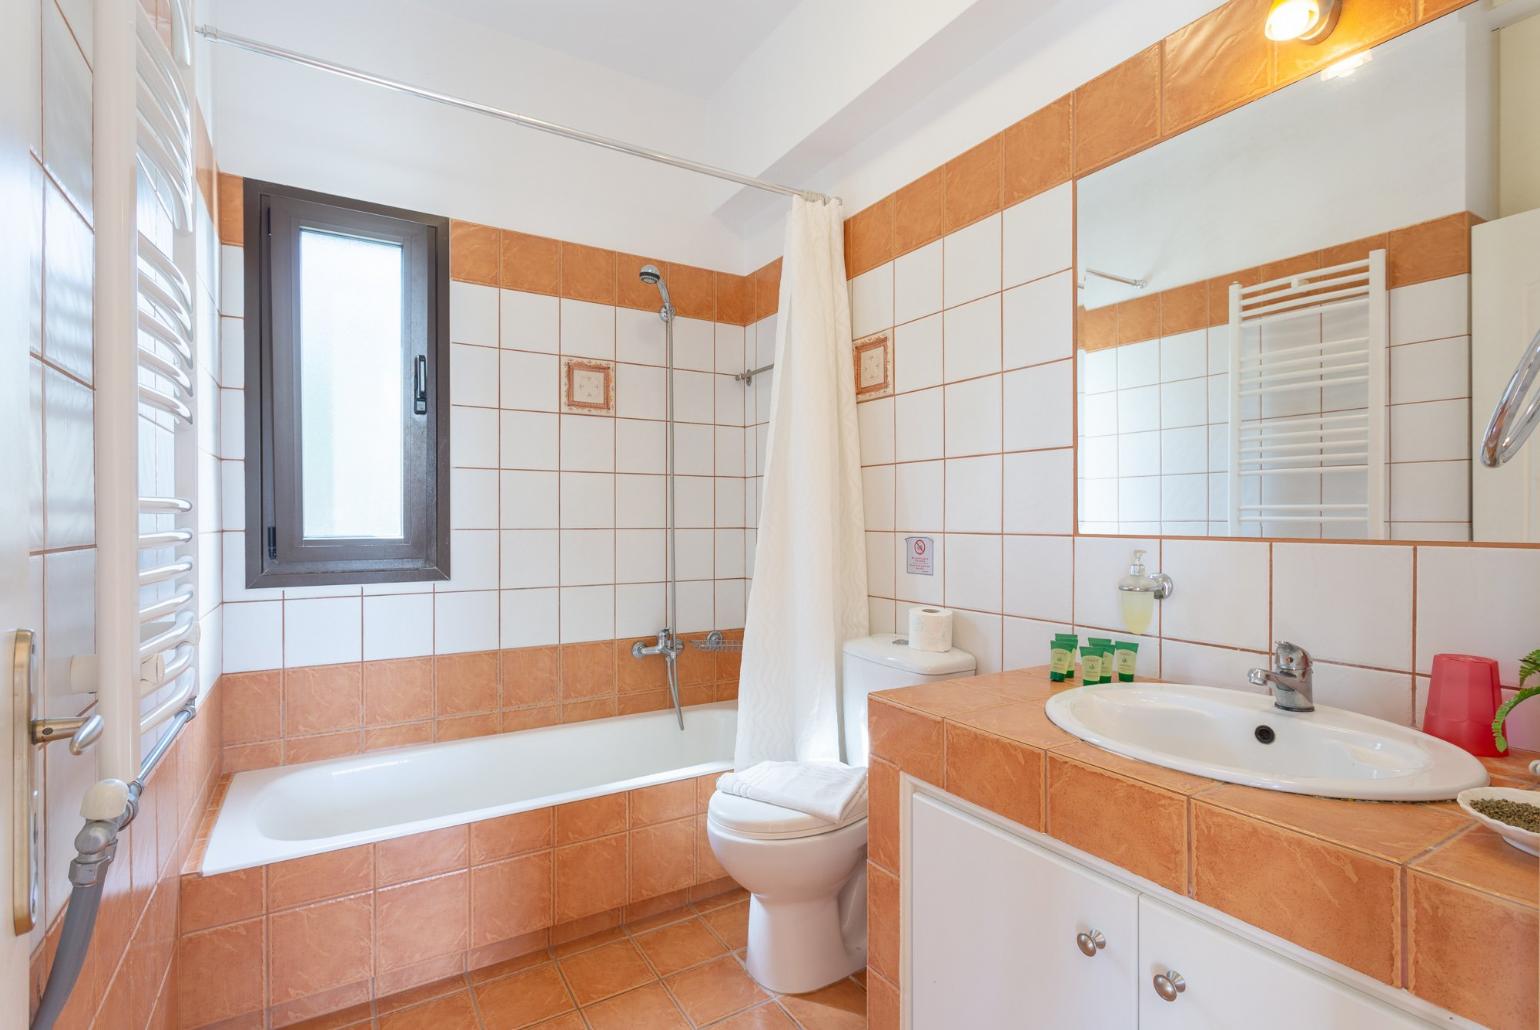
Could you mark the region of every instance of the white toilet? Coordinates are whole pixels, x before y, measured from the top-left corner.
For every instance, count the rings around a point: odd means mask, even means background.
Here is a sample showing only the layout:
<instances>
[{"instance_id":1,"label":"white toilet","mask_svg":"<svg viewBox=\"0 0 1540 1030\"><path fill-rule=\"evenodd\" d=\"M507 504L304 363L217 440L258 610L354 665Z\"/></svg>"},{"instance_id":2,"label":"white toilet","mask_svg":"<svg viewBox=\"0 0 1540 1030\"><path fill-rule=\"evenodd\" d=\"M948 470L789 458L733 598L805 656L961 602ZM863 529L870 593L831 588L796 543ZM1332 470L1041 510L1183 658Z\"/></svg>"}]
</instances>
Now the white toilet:
<instances>
[{"instance_id":1,"label":"white toilet","mask_svg":"<svg viewBox=\"0 0 1540 1030\"><path fill-rule=\"evenodd\" d=\"M840 826L813 816L717 791L708 804L707 834L713 850L724 869L751 894L746 962L749 973L763 986L779 993L802 993L830 984L862 968L866 962L866 866L867 820L864 806ZM868 764L867 695L871 692L973 674L975 657L957 648L939 654L911 650L903 638L887 633L848 641L844 647L841 702L844 761L864 767Z\"/></svg>"}]
</instances>

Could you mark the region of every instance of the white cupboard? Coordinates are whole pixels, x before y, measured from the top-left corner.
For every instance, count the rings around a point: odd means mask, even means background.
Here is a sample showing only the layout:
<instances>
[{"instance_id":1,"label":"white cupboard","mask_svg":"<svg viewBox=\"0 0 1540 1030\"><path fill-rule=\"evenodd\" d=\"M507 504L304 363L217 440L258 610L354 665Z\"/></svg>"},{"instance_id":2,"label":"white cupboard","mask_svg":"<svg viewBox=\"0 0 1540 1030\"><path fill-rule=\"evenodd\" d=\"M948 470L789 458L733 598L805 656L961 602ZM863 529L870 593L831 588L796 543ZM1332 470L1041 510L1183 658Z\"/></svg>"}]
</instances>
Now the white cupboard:
<instances>
[{"instance_id":1,"label":"white cupboard","mask_svg":"<svg viewBox=\"0 0 1540 1030\"><path fill-rule=\"evenodd\" d=\"M927 794L916 792L911 798L905 883L909 1030L1235 1030L1410 1030L1435 1026L1266 947L1158 899Z\"/></svg>"}]
</instances>

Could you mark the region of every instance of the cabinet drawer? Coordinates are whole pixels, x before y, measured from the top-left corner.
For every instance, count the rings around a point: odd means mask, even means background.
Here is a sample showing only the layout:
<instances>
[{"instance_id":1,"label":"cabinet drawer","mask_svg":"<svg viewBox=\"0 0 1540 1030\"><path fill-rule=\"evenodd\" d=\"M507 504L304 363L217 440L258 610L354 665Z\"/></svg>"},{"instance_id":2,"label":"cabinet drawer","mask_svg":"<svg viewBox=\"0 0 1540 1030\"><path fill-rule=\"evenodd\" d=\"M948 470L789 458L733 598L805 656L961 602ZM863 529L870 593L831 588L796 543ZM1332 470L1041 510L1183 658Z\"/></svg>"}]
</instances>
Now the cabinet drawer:
<instances>
[{"instance_id":1,"label":"cabinet drawer","mask_svg":"<svg viewBox=\"0 0 1540 1030\"><path fill-rule=\"evenodd\" d=\"M1432 1025L1389 1007L1360 992L1206 922L1194 918L1143 895L1139 900L1139 968L1138 1001L1140 1030L1225 1030L1241 1026L1251 1030L1402 1030L1425 1030ZM1153 978L1178 973L1184 988L1171 1002L1161 998Z\"/></svg>"},{"instance_id":2,"label":"cabinet drawer","mask_svg":"<svg viewBox=\"0 0 1540 1030\"><path fill-rule=\"evenodd\" d=\"M1138 896L1135 892L937 800L917 793L911 803L911 849L908 864L911 1030L1039 1028L1105 1030L1135 1026Z\"/></svg>"}]
</instances>

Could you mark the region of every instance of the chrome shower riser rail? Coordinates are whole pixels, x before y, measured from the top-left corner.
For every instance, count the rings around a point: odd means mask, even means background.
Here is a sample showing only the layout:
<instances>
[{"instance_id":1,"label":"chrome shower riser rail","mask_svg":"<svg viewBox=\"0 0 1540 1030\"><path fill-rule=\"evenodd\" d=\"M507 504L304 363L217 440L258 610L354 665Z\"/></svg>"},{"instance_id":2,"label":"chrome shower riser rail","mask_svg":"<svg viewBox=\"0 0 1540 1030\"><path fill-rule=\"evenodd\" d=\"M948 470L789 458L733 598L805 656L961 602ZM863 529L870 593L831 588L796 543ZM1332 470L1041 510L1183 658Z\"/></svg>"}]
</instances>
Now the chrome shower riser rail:
<instances>
[{"instance_id":1,"label":"chrome shower riser rail","mask_svg":"<svg viewBox=\"0 0 1540 1030\"><path fill-rule=\"evenodd\" d=\"M219 30L204 24L196 30L208 39L261 55L277 58L332 74L414 96L418 98L485 115L535 130L760 190L822 202L833 200L829 195L777 183L582 130L428 89Z\"/></svg>"}]
</instances>

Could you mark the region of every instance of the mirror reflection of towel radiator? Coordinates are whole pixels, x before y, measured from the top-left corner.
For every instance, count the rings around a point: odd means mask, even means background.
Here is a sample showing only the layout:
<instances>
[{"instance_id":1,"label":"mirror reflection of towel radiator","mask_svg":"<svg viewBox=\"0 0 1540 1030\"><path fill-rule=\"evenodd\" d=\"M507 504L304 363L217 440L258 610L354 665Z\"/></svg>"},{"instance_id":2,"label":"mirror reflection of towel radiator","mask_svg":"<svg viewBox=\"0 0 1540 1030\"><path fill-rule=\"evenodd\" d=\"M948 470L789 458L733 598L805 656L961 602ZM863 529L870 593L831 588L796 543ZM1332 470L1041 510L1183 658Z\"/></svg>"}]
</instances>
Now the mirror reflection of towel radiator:
<instances>
[{"instance_id":1,"label":"mirror reflection of towel radiator","mask_svg":"<svg viewBox=\"0 0 1540 1030\"><path fill-rule=\"evenodd\" d=\"M1514 457L1540 422L1540 390L1536 390L1528 405L1520 411L1521 403L1540 373L1540 331L1536 331L1493 411L1479 453L1481 464L1491 468L1499 467Z\"/></svg>"}]
</instances>

